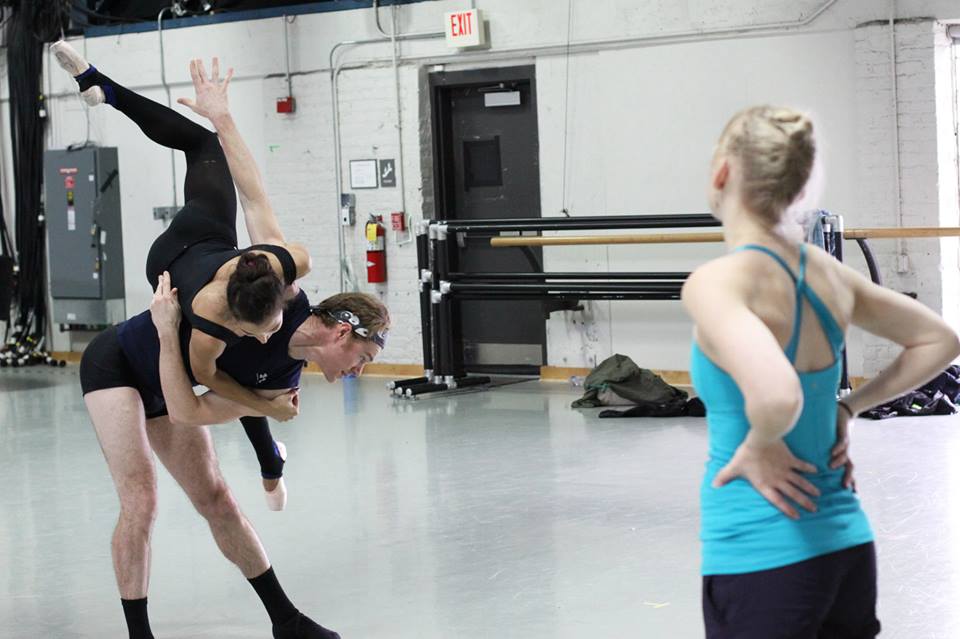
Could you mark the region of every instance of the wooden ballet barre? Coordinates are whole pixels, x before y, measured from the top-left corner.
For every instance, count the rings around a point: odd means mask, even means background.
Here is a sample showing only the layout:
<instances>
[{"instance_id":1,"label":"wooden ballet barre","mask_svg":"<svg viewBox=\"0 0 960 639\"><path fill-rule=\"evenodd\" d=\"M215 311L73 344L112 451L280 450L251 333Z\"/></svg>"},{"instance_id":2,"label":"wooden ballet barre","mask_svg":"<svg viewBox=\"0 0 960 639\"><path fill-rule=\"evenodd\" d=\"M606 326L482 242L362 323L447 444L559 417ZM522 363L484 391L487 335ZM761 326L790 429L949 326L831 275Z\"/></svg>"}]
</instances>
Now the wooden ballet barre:
<instances>
[{"instance_id":1,"label":"wooden ballet barre","mask_svg":"<svg viewBox=\"0 0 960 639\"><path fill-rule=\"evenodd\" d=\"M633 244L709 243L723 242L723 234L718 232L639 234L584 236L494 237L489 241L492 247L519 247L542 246ZM902 227L898 228L865 228L844 230L843 236L845 240L915 238L960 237L960 227Z\"/></svg>"}]
</instances>

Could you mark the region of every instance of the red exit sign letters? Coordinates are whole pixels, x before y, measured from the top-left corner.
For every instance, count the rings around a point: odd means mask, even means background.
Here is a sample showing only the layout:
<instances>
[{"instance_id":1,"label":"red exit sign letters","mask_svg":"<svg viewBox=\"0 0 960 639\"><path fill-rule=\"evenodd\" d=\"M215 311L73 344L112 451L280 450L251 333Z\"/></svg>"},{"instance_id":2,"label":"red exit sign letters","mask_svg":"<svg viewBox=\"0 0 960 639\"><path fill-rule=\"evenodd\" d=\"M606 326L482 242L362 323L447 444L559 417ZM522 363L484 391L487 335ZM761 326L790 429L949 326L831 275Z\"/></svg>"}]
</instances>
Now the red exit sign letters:
<instances>
[{"instance_id":1,"label":"red exit sign letters","mask_svg":"<svg viewBox=\"0 0 960 639\"><path fill-rule=\"evenodd\" d=\"M446 40L449 46L458 48L479 46L485 43L484 26L479 10L475 9L467 11L445 13L445 28Z\"/></svg>"}]
</instances>

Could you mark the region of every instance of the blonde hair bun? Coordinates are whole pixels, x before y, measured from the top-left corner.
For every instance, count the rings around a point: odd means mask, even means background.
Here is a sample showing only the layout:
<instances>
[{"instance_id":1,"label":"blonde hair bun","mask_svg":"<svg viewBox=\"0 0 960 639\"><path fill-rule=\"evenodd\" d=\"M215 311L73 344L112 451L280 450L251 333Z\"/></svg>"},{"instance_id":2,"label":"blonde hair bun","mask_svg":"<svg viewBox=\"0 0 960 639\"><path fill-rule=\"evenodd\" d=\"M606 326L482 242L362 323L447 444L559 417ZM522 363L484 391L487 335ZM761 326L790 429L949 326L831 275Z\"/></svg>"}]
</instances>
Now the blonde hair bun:
<instances>
[{"instance_id":1,"label":"blonde hair bun","mask_svg":"<svg viewBox=\"0 0 960 639\"><path fill-rule=\"evenodd\" d=\"M795 110L781 107L759 106L741 111L732 118L725 128L719 143L720 149L737 160L743 173L743 202L751 211L776 225L785 210L800 194L810 177L816 152L812 120L806 115Z\"/></svg>"}]
</instances>

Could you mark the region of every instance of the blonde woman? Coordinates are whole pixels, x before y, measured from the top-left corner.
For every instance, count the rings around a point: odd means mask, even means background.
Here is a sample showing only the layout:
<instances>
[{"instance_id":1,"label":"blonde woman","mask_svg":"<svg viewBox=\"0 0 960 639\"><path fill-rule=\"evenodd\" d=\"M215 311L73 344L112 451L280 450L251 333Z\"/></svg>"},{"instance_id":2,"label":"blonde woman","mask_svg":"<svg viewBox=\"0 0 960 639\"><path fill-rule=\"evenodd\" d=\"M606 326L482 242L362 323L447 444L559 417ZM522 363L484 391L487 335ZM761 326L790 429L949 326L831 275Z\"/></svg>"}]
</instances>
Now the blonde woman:
<instances>
[{"instance_id":1,"label":"blonde woman","mask_svg":"<svg viewBox=\"0 0 960 639\"><path fill-rule=\"evenodd\" d=\"M712 163L708 195L713 214L722 222L728 254L698 268L683 286L683 301L696 326L691 366L693 384L708 409L709 457L702 487L703 611L707 638L874 638L881 628L876 616L876 570L872 531L853 488L852 465L848 456L848 425L857 413L925 383L960 354L957 336L935 313L912 299L876 285L819 249L788 238L785 214L807 185L815 159L814 127L808 117L787 108L755 107L733 116L720 137ZM836 398L845 332L852 324L904 347L897 359L875 378L838 403Z\"/></svg>"}]
</instances>

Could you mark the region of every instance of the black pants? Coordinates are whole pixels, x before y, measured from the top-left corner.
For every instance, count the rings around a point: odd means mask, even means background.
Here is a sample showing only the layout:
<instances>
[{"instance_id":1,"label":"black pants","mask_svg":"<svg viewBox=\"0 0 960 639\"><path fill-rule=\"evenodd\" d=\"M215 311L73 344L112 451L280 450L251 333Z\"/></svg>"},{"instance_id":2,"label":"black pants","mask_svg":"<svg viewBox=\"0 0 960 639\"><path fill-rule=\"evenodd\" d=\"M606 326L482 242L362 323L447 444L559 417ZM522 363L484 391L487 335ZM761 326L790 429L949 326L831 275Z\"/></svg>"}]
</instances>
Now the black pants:
<instances>
[{"instance_id":1,"label":"black pants","mask_svg":"<svg viewBox=\"0 0 960 639\"><path fill-rule=\"evenodd\" d=\"M173 219L168 227L152 244L146 262L147 279L153 289L157 286L159 276L188 247L203 241L214 241L235 247L237 243L236 224L237 203L234 185L227 161L217 135L169 108L129 90L98 71L93 70L79 80L81 91L95 84L103 87L111 104L134 122L149 139L163 146L185 152L187 169L184 181L185 205ZM262 475L266 478L279 478L282 474L283 461L278 458L267 418L246 417L241 420L260 462Z\"/></svg>"},{"instance_id":2,"label":"black pants","mask_svg":"<svg viewBox=\"0 0 960 639\"><path fill-rule=\"evenodd\" d=\"M704 576L703 581L703 613L707 639L873 639L880 631L880 624L876 617L877 581L874 544L868 543L775 569L744 574Z\"/></svg>"}]
</instances>

